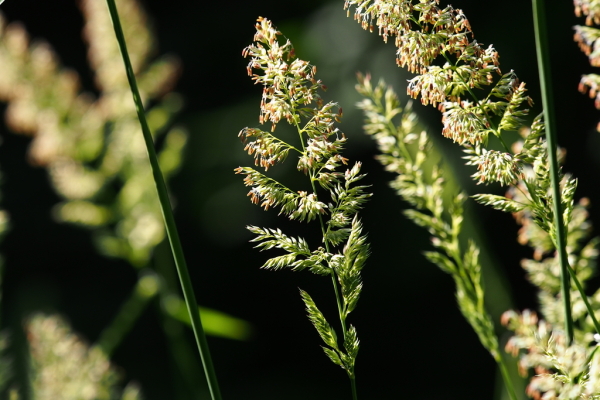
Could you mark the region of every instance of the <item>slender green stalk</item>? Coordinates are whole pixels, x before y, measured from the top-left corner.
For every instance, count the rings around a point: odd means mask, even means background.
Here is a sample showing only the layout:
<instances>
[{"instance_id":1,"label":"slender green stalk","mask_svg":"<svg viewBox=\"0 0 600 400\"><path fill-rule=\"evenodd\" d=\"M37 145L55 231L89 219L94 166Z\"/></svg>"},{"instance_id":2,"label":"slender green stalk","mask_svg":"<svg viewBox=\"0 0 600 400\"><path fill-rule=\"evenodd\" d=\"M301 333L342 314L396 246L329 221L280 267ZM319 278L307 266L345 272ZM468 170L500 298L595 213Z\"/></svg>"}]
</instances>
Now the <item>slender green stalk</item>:
<instances>
[{"instance_id":1,"label":"slender green stalk","mask_svg":"<svg viewBox=\"0 0 600 400\"><path fill-rule=\"evenodd\" d=\"M540 84L544 114L545 128L552 189L555 232L555 242L561 269L561 294L563 302L566 338L570 344L573 340L573 321L571 312L569 268L566 247L566 231L563 219L563 209L561 199L559 175L559 167L557 157L556 125L551 82L550 60L544 4L544 0L532 0L533 5L534 25L538 66L540 78Z\"/></svg>"},{"instance_id":2,"label":"slender green stalk","mask_svg":"<svg viewBox=\"0 0 600 400\"><path fill-rule=\"evenodd\" d=\"M505 386L511 399L512 400L518 400L518 396L516 394L513 383L504 360L500 354L498 354L498 358L496 360L502 375Z\"/></svg>"},{"instance_id":3,"label":"slender green stalk","mask_svg":"<svg viewBox=\"0 0 600 400\"><path fill-rule=\"evenodd\" d=\"M583 301L590 316L592 320L597 333L600 333L600 324L596 318L594 310L589 302L589 300L585 293L582 285L576 275L575 271L569 266L568 269L569 273L581 295Z\"/></svg>"},{"instance_id":4,"label":"slender green stalk","mask_svg":"<svg viewBox=\"0 0 600 400\"><path fill-rule=\"evenodd\" d=\"M170 203L167 188L158 161L154 147L153 139L145 115L143 105L129 56L116 5L114 0L106 0L125 66L126 71L137 113L141 126L154 178L166 229L180 281L185 301L187 305L194 334L203 365L212 399L221 400L221 395L205 335L201 323L199 311L179 237Z\"/></svg>"},{"instance_id":5,"label":"slender green stalk","mask_svg":"<svg viewBox=\"0 0 600 400\"><path fill-rule=\"evenodd\" d=\"M351 377L350 379L351 381L351 385L353 400L357 400L358 399L357 395L356 382L355 378Z\"/></svg>"},{"instance_id":6,"label":"slender green stalk","mask_svg":"<svg viewBox=\"0 0 600 400\"><path fill-rule=\"evenodd\" d=\"M109 357L123 340L125 336L129 333L135 322L141 315L150 301L155 295L158 289L157 278L151 275L140 276L128 299L123 304L113 320L102 332L97 342L98 346L103 350L105 354Z\"/></svg>"}]
</instances>

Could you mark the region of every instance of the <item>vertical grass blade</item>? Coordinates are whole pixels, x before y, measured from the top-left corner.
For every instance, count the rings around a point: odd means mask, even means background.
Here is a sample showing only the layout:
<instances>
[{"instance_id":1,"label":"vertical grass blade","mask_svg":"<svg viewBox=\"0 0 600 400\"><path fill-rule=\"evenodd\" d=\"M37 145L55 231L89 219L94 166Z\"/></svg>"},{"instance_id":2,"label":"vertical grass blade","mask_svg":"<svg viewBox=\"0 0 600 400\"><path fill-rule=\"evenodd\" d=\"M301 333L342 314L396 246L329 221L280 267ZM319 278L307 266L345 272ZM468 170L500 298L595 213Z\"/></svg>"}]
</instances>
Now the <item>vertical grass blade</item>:
<instances>
[{"instance_id":1,"label":"vertical grass blade","mask_svg":"<svg viewBox=\"0 0 600 400\"><path fill-rule=\"evenodd\" d=\"M538 67L546 133L552 190L554 222L556 234L556 246L559 259L561 274L561 294L563 302L566 338L570 344L573 339L573 322L571 313L569 268L566 247L566 231L563 219L563 209L561 199L557 154L556 125L552 91L549 50L545 14L544 0L532 0L533 6L534 26Z\"/></svg>"},{"instance_id":2,"label":"vertical grass blade","mask_svg":"<svg viewBox=\"0 0 600 400\"><path fill-rule=\"evenodd\" d=\"M194 334L203 365L212 400L221 400L221 395L205 335L201 322L199 311L193 290L189 274L172 211L167 189L157 158L151 133L145 115L142 101L128 53L116 5L114 0L106 0L124 63L132 94L147 150L158 195L168 237L185 300L190 317Z\"/></svg>"}]
</instances>

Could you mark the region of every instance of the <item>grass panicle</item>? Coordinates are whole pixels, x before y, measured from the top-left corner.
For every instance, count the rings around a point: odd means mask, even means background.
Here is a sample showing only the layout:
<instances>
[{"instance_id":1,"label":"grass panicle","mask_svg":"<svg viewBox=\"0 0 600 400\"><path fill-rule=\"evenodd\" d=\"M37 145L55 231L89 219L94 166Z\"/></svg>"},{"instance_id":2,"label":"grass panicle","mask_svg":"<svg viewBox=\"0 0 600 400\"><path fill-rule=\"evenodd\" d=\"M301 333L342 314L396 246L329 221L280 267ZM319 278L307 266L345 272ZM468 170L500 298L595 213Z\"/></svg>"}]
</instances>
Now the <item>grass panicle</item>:
<instances>
[{"instance_id":1,"label":"grass panicle","mask_svg":"<svg viewBox=\"0 0 600 400\"><path fill-rule=\"evenodd\" d=\"M475 39L463 11L452 7L440 8L437 0L391 2L387 0L346 0L345 8L355 7L355 17L365 29L373 30L376 24L385 41L394 35L397 48L397 64L417 74L408 84L407 93L414 98L420 97L422 104L437 106L442 113L443 134L465 148L467 164L478 167L473 177L479 183L499 183L510 188L506 196L480 194L473 196L478 202L515 215L521 224L536 227L538 237L544 237L544 252L556 251L556 255L547 260L546 266L555 266L542 274L536 263L524 262L524 268L537 269L532 281L541 288L540 296L550 323L527 316L527 322L542 331L520 330L515 314L507 314L503 322L518 332L509 348L527 349L529 345L517 346L527 334L560 338L562 352L576 351L574 345L589 349L579 360L591 360L590 334L597 329L592 298L587 298L583 284L588 272L580 272L592 268L595 251L572 242L585 239L580 228L590 224L580 218L569 233L569 228L575 215L579 218L583 214L574 202L577 181L560 170L554 127L554 115L548 83L549 79L543 11L534 0L535 21L544 98L545 118L537 117L530 129L525 125L526 105L533 103L526 93L525 84L520 82L513 71L501 74L497 54L492 45L484 49ZM547 396L559 393L573 393L567 381L581 388L581 394L588 393L581 384L588 376L584 361L581 371L574 373L565 365L558 364L547 370L556 387L547 390L534 379L528 389L530 395ZM524 139L509 148L503 135L510 131L520 131ZM591 4L576 3L577 12L587 13L589 21L595 19ZM454 272L455 267L439 256L428 256L444 270ZM421 225L431 227L440 225L436 218L420 216L414 219ZM572 296L581 306L576 313L581 325L576 327L574 323ZM542 346L538 352L552 359L558 351ZM539 242L522 240L522 244L530 244L540 258ZM589 46L589 37L584 38L582 30L578 30L581 47ZM583 263L571 269L568 259L577 261L579 256ZM442 67L432 63L438 58L444 63ZM498 151L491 138L503 149ZM527 367L536 366L534 357L532 361ZM565 329L551 328L562 324ZM538 363L536 369L545 367Z\"/></svg>"},{"instance_id":2,"label":"grass panicle","mask_svg":"<svg viewBox=\"0 0 600 400\"><path fill-rule=\"evenodd\" d=\"M279 33L268 19L260 17L257 22L254 43L242 50L244 57L249 57L248 73L256 83L263 86L259 123L271 123L271 133L257 128L243 128L239 135L245 145L245 151L255 159L255 165L267 171L287 158L290 153L298 156L297 169L310 180L311 191L298 191L250 167L236 167L236 173L244 175L244 184L252 188L248 194L251 201L265 209L279 208L279 214L300 222L319 221L323 244L315 249L303 238L290 236L277 229L248 226L249 230L257 236L252 240L261 251L276 248L283 250L285 254L274 257L265 262L262 268L275 270L287 268L297 271L306 269L318 275L331 276L337 303L342 334L340 343L334 329L308 293L301 290L301 296L305 304L309 318L325 344L324 351L331 360L346 371L350 379L353 399L357 399L355 365L359 344L355 328L347 323L347 317L356 307L362 288L361 271L369 254L369 247L357 214L370 196L365 185L356 185L365 176L361 172L361 164L357 162L350 168L345 167L350 161L341 154L347 138L336 126L342 116L342 110L335 102L324 103L319 92L327 88L315 77L316 67L296 57L290 40L281 41ZM298 141L290 144L274 134L276 127L283 120L297 129Z\"/></svg>"},{"instance_id":3,"label":"grass panicle","mask_svg":"<svg viewBox=\"0 0 600 400\"><path fill-rule=\"evenodd\" d=\"M358 75L357 91L366 98L357 105L365 114L365 131L375 139L381 154L377 157L387 171L393 172L395 177L391 185L403 199L413 207L403 213L416 224L428 230L435 250L424 252L425 257L454 279L456 286L456 296L459 308L466 319L478 335L480 341L498 364L511 399L516 400L517 397L502 354L491 317L485 308L484 290L479 259L479 249L473 241L469 240L466 246L461 245L460 237L463 219L463 204L467 197L464 193L450 193L445 184L444 171L445 167L432 150L432 143L410 106L403 109L395 92L382 81L374 87L369 76Z\"/></svg>"}]
</instances>

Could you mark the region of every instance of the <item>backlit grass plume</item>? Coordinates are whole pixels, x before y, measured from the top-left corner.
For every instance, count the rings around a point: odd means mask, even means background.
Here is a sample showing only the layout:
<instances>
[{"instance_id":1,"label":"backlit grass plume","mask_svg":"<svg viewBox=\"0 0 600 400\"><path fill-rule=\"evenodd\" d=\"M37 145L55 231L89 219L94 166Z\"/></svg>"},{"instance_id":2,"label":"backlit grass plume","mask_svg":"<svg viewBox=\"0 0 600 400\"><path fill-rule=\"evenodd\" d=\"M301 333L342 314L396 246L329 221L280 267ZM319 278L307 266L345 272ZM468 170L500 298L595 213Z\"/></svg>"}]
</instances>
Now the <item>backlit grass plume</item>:
<instances>
[{"instance_id":1,"label":"backlit grass plume","mask_svg":"<svg viewBox=\"0 0 600 400\"><path fill-rule=\"evenodd\" d=\"M527 274L529 281L539 289L538 296L542 317L529 310L519 313L512 311L505 312L501 321L516 333L507 343L506 349L514 355L520 354L519 369L525 377L531 370L536 371L527 388L528 395L534 398L594 399L600 397L600 371L596 354L599 325L595 313L588 311L600 309L600 290L588 297L584 291L587 282L596 272L599 238L591 238L592 227L588 211L589 202L585 197L573 206L567 233L567 253L569 258L571 278L570 291L574 332L572 343L568 340L563 329L564 317L562 310L560 267L553 242L549 235L534 222L534 214L527 208L512 213L520 226L518 242L533 249L533 258L522 260L521 264ZM524 202L523 182L510 187L507 196L516 202ZM533 172L525 170L527 175Z\"/></svg>"},{"instance_id":2,"label":"backlit grass plume","mask_svg":"<svg viewBox=\"0 0 600 400\"><path fill-rule=\"evenodd\" d=\"M481 277L481 266L479 260L479 247L470 239L466 246L461 245L460 237L463 220L463 204L467 197L465 193L450 193L445 184L444 167L435 163L441 160L432 159L432 145L427 134L419 122L416 114L411 110L410 105L403 109L395 92L382 81L375 87L371 84L370 77L360 75L357 90L366 98L357 105L365 114L365 132L375 139L381 154L377 158L384 165L386 170L396 175L391 185L403 199L413 207L404 212L412 221L428 230L435 250L424 252L427 259L435 264L443 271L451 275L455 282L457 302L462 313L477 334L482 344L490 353L499 366L509 394L513 400L517 399L494 329L494 323L485 308L484 289Z\"/></svg>"},{"instance_id":3,"label":"backlit grass plume","mask_svg":"<svg viewBox=\"0 0 600 400\"><path fill-rule=\"evenodd\" d=\"M352 384L353 399L357 399L355 381L355 363L359 344L355 328L347 323L347 317L356 307L362 287L361 272L370 251L357 214L371 194L366 192L366 187L355 184L365 176L360 173L361 164L357 162L350 168L343 170L349 161L340 154L347 138L336 126L342 115L342 110L335 102L324 103L318 92L326 87L315 78L316 67L296 57L290 41L281 42L277 37L282 34L275 29L270 21L261 17L256 25L255 43L243 49L243 55L250 58L248 73L256 83L264 86L260 112L260 123L271 123L271 133L257 128L243 128L239 135L246 145L245 149L265 171L284 161L291 153L297 156L297 169L309 179L311 189L307 191L292 189L253 168L245 167L236 168L236 173L245 175L244 183L252 189L248 194L252 202L266 209L279 208L279 214L300 222L318 220L323 243L315 249L303 238L289 236L278 229L247 227L257 236L253 240L261 250L278 248L286 252L267 261L262 268L275 270L285 268L297 271L306 269L318 275L331 276L336 296L342 332L341 340L309 294L301 290L301 295L311 320L325 344L323 348L328 357L347 372ZM273 133L282 119L297 129L298 139L295 143L288 143Z\"/></svg>"},{"instance_id":4,"label":"backlit grass plume","mask_svg":"<svg viewBox=\"0 0 600 400\"><path fill-rule=\"evenodd\" d=\"M525 83L520 82L514 71L502 74L499 65L499 55L492 45L485 48L473 38L470 25L463 11L449 6L443 9L438 6L439 0L410 1L368 0L347 0L344 7L356 6L355 19L359 20L365 29L373 29L374 23L385 40L394 35L397 48L397 64L418 74L408 82L407 93L414 98L420 98L422 104L437 106L442 113L443 135L465 148L467 164L477 167L473 177L478 183L498 183L511 186L524 178L523 169L531 165L536 173L523 180L527 193L527 201L519 204L501 196L478 196L475 200L505 211L516 211L529 207L536 215L535 221L554 238L556 234L552 214L553 199L549 190L550 176L543 121L539 117L530 130L523 146L515 151L505 144L503 136L506 132L517 131L524 126L524 118L529 112L524 106L533 102L526 94ZM562 204L567 225L572 206L576 180L563 177ZM493 149L490 137L497 138L502 150Z\"/></svg>"},{"instance_id":5,"label":"backlit grass plume","mask_svg":"<svg viewBox=\"0 0 600 400\"><path fill-rule=\"evenodd\" d=\"M490 195L479 195L475 197L477 201L500 210L513 212L528 208L533 214L535 223L549 234L559 252L563 285L562 292L568 336L572 336L572 323L568 284L568 262L565 249L566 231L572 210L576 180L564 176L558 168L555 154L548 151L548 142L553 136L547 134L542 118L536 119L521 148L511 149L504 143L505 132L516 131L524 126L524 117L529 112L524 106L533 102L526 94L526 88L513 71L502 74L499 67L499 55L492 45L485 48L475 40L468 21L462 10L451 7L439 8L439 0L403 1L381 0L345 0L345 9L355 5L355 17L365 29L372 29L375 24L384 40L394 36L397 50L397 64L418 74L408 84L407 93L414 98L420 97L422 104L437 105L442 113L443 130L442 134L462 146L467 154L467 164L475 166L478 170L471 176L479 183L497 183L508 185L523 181L526 201L519 203L502 196ZM530 166L535 173L525 178L523 170ZM494 149L491 138L495 138L502 151Z\"/></svg>"},{"instance_id":6,"label":"backlit grass plume","mask_svg":"<svg viewBox=\"0 0 600 400\"><path fill-rule=\"evenodd\" d=\"M468 21L462 11L451 7L439 8L439 0L402 1L380 0L346 0L345 7L355 6L355 17L365 29L373 30L375 24L385 41L393 35L397 48L397 64L417 74L408 84L407 94L440 109L444 126L442 134L462 146L467 154L467 164L478 167L472 177L479 183L499 183L510 187L507 196L484 194L474 196L475 200L499 210L513 213L524 227L520 240L534 249L535 259L522 262L532 282L541 288L540 297L546 320L540 321L530 313L507 313L502 321L517 333L508 346L515 354L521 349L529 351L522 359L522 369L533 368L540 375L532 380L527 392L534 398L598 398L599 394L596 383L599 379L593 335L600 331L594 312L598 307L596 296L588 298L582 286L593 270L596 241L588 239L589 229L584 203L575 207L574 198L577 181L567 174L563 174L558 166L552 109L547 80L543 8L534 0L534 11L540 61L544 102L548 110L544 118L537 117L530 128L525 128L524 119L528 112L524 105L531 103L524 86L513 71L502 74L499 68L498 54L492 46L484 48L475 40ZM587 15L590 21L597 18L595 2L576 2L577 9ZM520 131L524 139L510 148L504 143L505 132ZM592 48L591 40L581 39L580 43Z\"/></svg>"}]
</instances>

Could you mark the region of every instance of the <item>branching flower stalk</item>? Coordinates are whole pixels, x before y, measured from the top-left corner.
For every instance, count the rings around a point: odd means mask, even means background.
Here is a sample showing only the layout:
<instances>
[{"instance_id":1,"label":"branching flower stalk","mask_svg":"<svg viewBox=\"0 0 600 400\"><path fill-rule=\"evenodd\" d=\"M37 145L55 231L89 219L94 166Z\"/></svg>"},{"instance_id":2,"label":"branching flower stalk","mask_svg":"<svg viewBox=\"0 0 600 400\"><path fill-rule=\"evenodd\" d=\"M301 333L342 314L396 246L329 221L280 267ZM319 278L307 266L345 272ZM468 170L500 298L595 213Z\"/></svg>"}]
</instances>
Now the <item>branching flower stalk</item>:
<instances>
[{"instance_id":1,"label":"branching flower stalk","mask_svg":"<svg viewBox=\"0 0 600 400\"><path fill-rule=\"evenodd\" d=\"M290 153L298 155L297 169L310 179L310 191L296 191L250 167L236 167L236 173L245 175L244 184L252 188L248 194L253 203L261 205L264 209L279 208L279 213L299 222L318 220L322 236L322 245L313 250L305 239L286 235L281 230L248 226L249 231L257 235L253 240L261 250L276 248L284 250L286 254L269 259L262 268L274 270L289 268L295 271L307 269L316 274L331 277L336 297L342 332L342 344L338 339L335 331L307 292L300 291L310 319L325 344L324 351L333 362L344 369L350 379L353 399L357 399L355 379L355 364L359 346L356 329L347 323L347 317L356 307L362 287L361 272L370 251L357 214L371 194L366 192L366 187L355 184L365 176L360 173L361 163L357 162L350 168L340 172L349 161L340 154L347 138L335 125L342 117L342 109L334 102L325 103L318 92L327 88L315 78L316 67L296 57L289 39L282 43L277 38L281 35L268 20L260 17L257 22L254 43L243 50L243 55L250 58L248 73L256 83L263 86L259 123L271 123L271 133L257 128L243 128L239 134L249 155L254 156L256 166L262 167L265 171L286 159ZM278 123L284 120L297 129L298 143L288 143L273 133Z\"/></svg>"},{"instance_id":2,"label":"branching flower stalk","mask_svg":"<svg viewBox=\"0 0 600 400\"><path fill-rule=\"evenodd\" d=\"M481 278L481 268L478 257L480 248L470 239L465 249L461 248L459 239L463 220L463 204L466 198L464 193L450 194L445 186L444 169L431 163L431 153L432 147L429 137L420 125L415 113L411 111L410 104L403 110L395 92L382 81L373 88L369 76L359 75L359 83L356 89L366 98L357 105L365 114L365 132L375 139L382 154L377 157L387 170L397 175L391 185L403 199L414 208L405 211L405 215L418 225L427 229L432 236L431 241L436 250L425 252L425 256L443 271L451 275L456 285L456 296L460 310L477 334L482 344L490 353L498 365L508 392L512 400L518 399L507 368L501 353L491 317L485 309L483 284Z\"/></svg>"},{"instance_id":3,"label":"branching flower stalk","mask_svg":"<svg viewBox=\"0 0 600 400\"><path fill-rule=\"evenodd\" d=\"M544 126L540 118L536 129L532 129L525 145L517 152L507 148L504 138L507 132L519 130L524 124L523 118L528 112L524 105L533 101L526 95L525 83L520 82L513 71L502 74L499 67L499 55L492 45L485 48L474 39L470 25L463 11L449 6L442 9L438 5L440 0L402 1L380 0L345 0L345 9L355 5L355 17L365 29L373 30L375 24L384 40L394 36L397 50L397 64L417 74L408 84L407 93L414 98L420 97L422 103L437 106L443 114L443 135L463 146L466 153L467 164L477 166L477 172L472 176L480 183L497 183L511 185L524 178L523 170L530 165L536 173L524 180L525 203L517 204L502 196L486 195L475 196L476 201L504 211L512 211L530 208L535 215L534 221L550 235L557 249L564 248L564 227L568 224L572 210L576 180L567 178L559 171L554 172L550 162L554 157L553 144L543 140ZM572 331L568 290L562 295L565 306L567 332ZM505 150L499 151L494 149L490 137L497 139ZM567 271L566 258L562 258L563 270ZM559 181L561 193L554 190L559 187Z\"/></svg>"}]
</instances>

